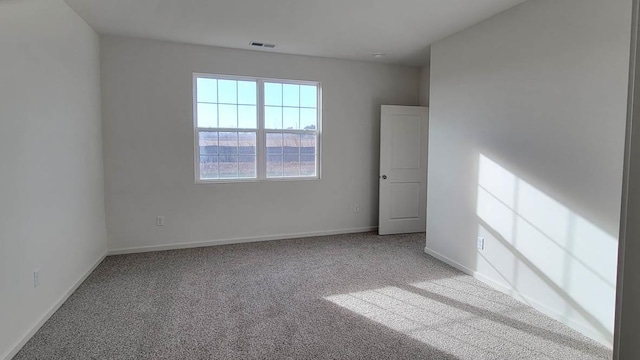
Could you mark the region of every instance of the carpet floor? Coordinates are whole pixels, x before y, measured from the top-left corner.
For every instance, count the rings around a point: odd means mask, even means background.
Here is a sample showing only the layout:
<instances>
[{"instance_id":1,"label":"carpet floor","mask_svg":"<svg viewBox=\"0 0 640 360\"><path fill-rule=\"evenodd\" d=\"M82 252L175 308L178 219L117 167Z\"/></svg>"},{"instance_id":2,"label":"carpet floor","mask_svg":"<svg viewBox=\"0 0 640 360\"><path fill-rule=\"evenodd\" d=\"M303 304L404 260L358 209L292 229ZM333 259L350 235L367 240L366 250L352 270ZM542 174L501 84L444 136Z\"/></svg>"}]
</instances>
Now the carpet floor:
<instances>
[{"instance_id":1,"label":"carpet floor","mask_svg":"<svg viewBox=\"0 0 640 360\"><path fill-rule=\"evenodd\" d=\"M382 236L371 233L364 233L115 256L108 256L13 359L474 359L611 359L611 351L556 321L423 253L425 234Z\"/></svg>"}]
</instances>

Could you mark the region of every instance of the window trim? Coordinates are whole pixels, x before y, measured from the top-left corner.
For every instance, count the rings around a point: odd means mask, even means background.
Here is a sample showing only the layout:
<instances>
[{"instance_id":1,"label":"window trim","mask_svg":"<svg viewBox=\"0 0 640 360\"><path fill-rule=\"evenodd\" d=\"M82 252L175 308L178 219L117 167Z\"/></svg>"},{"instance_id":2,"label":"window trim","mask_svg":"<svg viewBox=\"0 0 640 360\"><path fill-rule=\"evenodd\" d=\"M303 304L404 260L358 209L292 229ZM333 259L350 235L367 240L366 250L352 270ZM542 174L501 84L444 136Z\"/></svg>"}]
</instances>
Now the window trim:
<instances>
[{"instance_id":1,"label":"window trim","mask_svg":"<svg viewBox=\"0 0 640 360\"><path fill-rule=\"evenodd\" d=\"M322 84L318 81L284 79L235 75L203 73L195 72L192 75L192 121L194 152L194 175L196 184L235 183L298 181L322 180L322 120L323 116L322 105ZM244 130L256 133L256 178L200 179L200 167L199 162L200 158L199 135L200 131L210 129L211 132L217 131L222 132L227 128L199 128L197 121L197 78L207 78L221 80L256 81L257 97L256 101L257 111L257 129L232 128L227 130L234 132L240 132ZM314 85L317 90L317 127L315 131L309 130L275 129L266 129L264 115L264 82L273 82L283 84L306 85ZM316 135L316 175L312 176L266 177L266 133L288 133L286 132L300 134L308 133Z\"/></svg>"}]
</instances>

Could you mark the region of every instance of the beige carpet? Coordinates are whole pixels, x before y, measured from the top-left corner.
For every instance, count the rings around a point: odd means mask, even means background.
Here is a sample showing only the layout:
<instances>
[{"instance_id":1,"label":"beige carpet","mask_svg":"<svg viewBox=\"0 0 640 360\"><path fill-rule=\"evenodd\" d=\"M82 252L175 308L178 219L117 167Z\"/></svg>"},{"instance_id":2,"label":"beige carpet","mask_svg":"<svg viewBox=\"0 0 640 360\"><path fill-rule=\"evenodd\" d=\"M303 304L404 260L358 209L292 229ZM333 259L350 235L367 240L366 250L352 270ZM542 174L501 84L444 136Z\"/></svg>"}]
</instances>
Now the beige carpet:
<instances>
[{"instance_id":1,"label":"beige carpet","mask_svg":"<svg viewBox=\"0 0 640 360\"><path fill-rule=\"evenodd\" d=\"M15 359L396 359L610 359L609 350L525 305L422 253L425 234L380 237L372 233L365 233L117 256L108 257L24 347Z\"/></svg>"}]
</instances>

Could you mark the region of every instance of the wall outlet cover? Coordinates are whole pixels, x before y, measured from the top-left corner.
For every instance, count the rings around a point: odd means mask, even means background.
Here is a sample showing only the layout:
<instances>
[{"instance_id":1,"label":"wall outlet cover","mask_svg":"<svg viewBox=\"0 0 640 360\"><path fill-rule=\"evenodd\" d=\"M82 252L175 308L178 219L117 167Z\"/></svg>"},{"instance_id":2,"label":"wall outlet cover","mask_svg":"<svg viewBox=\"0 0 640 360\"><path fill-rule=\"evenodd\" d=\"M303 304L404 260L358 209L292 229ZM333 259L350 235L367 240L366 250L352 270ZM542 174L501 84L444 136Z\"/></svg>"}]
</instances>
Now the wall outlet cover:
<instances>
[{"instance_id":1,"label":"wall outlet cover","mask_svg":"<svg viewBox=\"0 0 640 360\"><path fill-rule=\"evenodd\" d=\"M40 284L40 277L39 275L40 269L36 269L33 273L34 288L39 286Z\"/></svg>"}]
</instances>

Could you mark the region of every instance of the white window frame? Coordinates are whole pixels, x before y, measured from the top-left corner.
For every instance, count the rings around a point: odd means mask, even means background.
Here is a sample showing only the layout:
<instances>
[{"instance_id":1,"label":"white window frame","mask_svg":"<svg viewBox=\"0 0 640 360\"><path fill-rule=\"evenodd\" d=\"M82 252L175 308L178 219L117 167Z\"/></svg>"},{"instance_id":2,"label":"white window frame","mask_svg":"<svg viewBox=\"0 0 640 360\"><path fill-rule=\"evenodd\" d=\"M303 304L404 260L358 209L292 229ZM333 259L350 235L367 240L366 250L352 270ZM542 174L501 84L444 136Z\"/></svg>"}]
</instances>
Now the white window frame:
<instances>
[{"instance_id":1,"label":"white window frame","mask_svg":"<svg viewBox=\"0 0 640 360\"><path fill-rule=\"evenodd\" d=\"M227 183L235 183L285 181L304 181L321 179L322 159L322 87L320 82L315 81L269 78L218 74L200 73L194 72L192 78L192 110L194 141L194 172L196 184ZM256 81L257 95L256 103L257 109L257 129L233 128L199 128L197 121L197 78L207 78L221 80ZM241 132L243 131L256 132L256 178L200 179L200 155L199 132ZM316 130L265 129L264 104L264 82L271 82L283 84L306 85L316 86L317 90L317 126ZM316 170L314 176L297 176L267 177L266 170L267 163L266 158L267 153L266 138L266 133L316 134Z\"/></svg>"}]
</instances>

